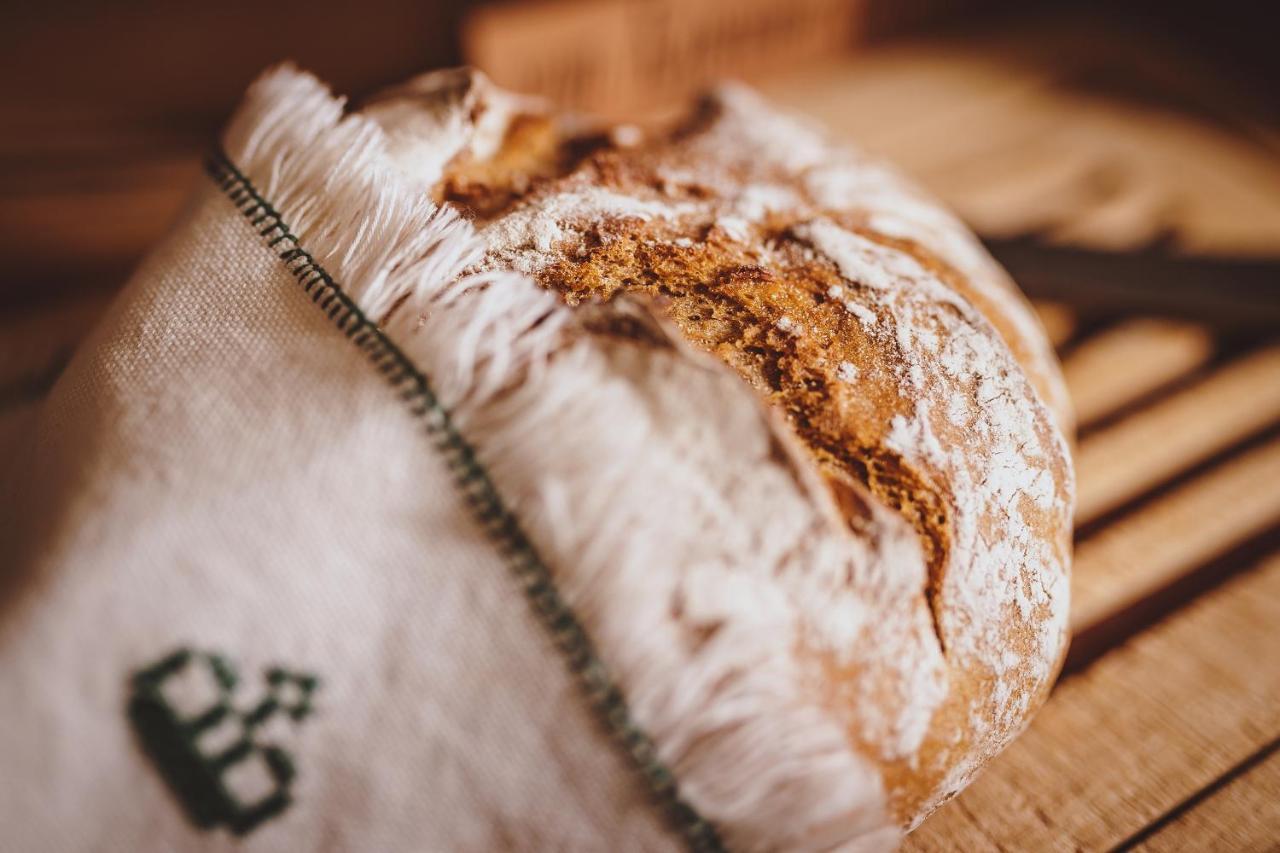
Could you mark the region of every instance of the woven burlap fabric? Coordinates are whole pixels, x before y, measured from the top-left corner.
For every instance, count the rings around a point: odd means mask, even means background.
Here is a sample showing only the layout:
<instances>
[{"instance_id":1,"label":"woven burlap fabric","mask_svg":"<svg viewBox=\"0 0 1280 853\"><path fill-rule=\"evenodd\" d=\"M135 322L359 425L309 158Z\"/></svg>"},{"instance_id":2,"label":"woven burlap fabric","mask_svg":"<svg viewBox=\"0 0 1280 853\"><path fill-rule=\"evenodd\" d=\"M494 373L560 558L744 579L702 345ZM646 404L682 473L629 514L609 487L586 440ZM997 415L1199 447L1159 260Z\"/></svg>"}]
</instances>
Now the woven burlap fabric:
<instances>
[{"instance_id":1,"label":"woven burlap fabric","mask_svg":"<svg viewBox=\"0 0 1280 853\"><path fill-rule=\"evenodd\" d=\"M460 495L446 456L361 349L308 297L287 267L221 190L205 187L168 239L150 256L38 409L10 435L0 500L4 563L0 623L0 850L314 850L665 849L674 841L624 753L602 727L495 546ZM305 717L277 713L258 734L286 751L295 771L286 806L238 836L225 820L199 827L130 713L135 674L181 650L219 655L239 672L235 708L251 709L273 665L318 677Z\"/></svg>"}]
</instances>

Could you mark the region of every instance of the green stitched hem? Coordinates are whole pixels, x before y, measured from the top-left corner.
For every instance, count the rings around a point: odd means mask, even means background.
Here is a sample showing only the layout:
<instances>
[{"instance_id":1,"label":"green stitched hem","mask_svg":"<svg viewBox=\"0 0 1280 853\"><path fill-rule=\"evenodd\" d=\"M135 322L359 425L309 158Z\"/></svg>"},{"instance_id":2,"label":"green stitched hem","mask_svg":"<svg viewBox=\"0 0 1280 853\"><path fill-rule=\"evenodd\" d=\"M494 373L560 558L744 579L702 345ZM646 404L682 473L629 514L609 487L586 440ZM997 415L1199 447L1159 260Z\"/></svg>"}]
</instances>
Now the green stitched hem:
<instances>
[{"instance_id":1,"label":"green stitched hem","mask_svg":"<svg viewBox=\"0 0 1280 853\"><path fill-rule=\"evenodd\" d=\"M715 827L681 799L673 773L659 760L652 740L632 719L625 700L576 615L563 600L546 565L499 494L475 451L453 424L450 413L440 404L427 378L300 245L281 215L219 149L206 160L206 171L282 261L318 307L367 357L406 403L412 416L421 419L436 448L443 454L459 492L521 586L535 614L540 618L606 729L621 744L664 811L693 851L718 851L724 849Z\"/></svg>"}]
</instances>

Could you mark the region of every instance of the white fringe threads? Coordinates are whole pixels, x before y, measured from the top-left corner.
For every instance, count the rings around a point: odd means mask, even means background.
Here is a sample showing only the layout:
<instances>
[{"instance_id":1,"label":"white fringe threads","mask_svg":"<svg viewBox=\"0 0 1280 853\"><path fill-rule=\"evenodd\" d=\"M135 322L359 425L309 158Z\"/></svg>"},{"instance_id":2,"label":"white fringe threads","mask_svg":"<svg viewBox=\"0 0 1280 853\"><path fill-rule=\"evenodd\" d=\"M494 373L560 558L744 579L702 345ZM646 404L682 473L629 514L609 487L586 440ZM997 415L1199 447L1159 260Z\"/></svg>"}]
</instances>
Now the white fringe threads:
<instances>
[{"instance_id":1,"label":"white fringe threads","mask_svg":"<svg viewBox=\"0 0 1280 853\"><path fill-rule=\"evenodd\" d=\"M387 155L381 128L344 108L314 77L285 66L257 81L223 137L228 156L276 207L306 248L424 372L532 539L626 697L632 714L678 779L682 798L715 825L731 848L747 850L890 849L901 835L888 816L885 795L869 742L917 743L945 689L945 669L930 626L914 605L926 572L914 535L889 512L869 509L874 536L851 537L752 391L724 366L675 342L643 306L625 302L574 310L514 271L463 275L482 258L485 246L470 223L409 186ZM868 729L854 733L827 708L850 697L866 699ZM851 671L836 700L823 665ZM616 332L623 317L646 331L640 336ZM872 658L849 661L853 648L876 650Z\"/></svg>"}]
</instances>

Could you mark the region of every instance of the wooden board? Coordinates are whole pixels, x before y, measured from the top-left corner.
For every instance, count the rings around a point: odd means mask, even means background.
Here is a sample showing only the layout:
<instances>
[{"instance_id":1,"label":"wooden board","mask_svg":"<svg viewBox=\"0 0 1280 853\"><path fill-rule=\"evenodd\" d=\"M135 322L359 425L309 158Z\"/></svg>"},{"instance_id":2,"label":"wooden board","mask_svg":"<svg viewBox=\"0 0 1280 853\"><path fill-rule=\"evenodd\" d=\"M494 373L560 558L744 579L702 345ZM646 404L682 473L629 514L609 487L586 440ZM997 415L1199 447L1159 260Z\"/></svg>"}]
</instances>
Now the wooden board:
<instances>
[{"instance_id":1,"label":"wooden board","mask_svg":"<svg viewBox=\"0 0 1280 853\"><path fill-rule=\"evenodd\" d=\"M1198 382L1097 433L1081 445L1076 461L1080 479L1076 523L1085 524L1154 488L1162 482L1280 421L1280 346L1270 346L1229 363Z\"/></svg>"},{"instance_id":2,"label":"wooden board","mask_svg":"<svg viewBox=\"0 0 1280 853\"><path fill-rule=\"evenodd\" d=\"M1178 379L1207 363L1214 354L1214 338L1205 328L1182 322L1151 319L1132 319L1094 336L1074 349L1064 367L1064 376L1071 394L1079 426L1087 429L1104 417Z\"/></svg>"},{"instance_id":3,"label":"wooden board","mask_svg":"<svg viewBox=\"0 0 1280 853\"><path fill-rule=\"evenodd\" d=\"M1274 851L1280 848L1277 832L1277 803L1275 795L1280 789L1280 741L1274 741L1241 765L1221 785L1207 791L1205 797L1193 799L1135 841L1135 849L1155 853L1173 853L1186 850Z\"/></svg>"},{"instance_id":4,"label":"wooden board","mask_svg":"<svg viewBox=\"0 0 1280 853\"><path fill-rule=\"evenodd\" d=\"M1275 440L1235 456L1077 544L1073 583L1072 624L1077 634L1087 630L1166 587L1230 550L1238 543L1249 541L1280 525L1280 440Z\"/></svg>"}]
</instances>

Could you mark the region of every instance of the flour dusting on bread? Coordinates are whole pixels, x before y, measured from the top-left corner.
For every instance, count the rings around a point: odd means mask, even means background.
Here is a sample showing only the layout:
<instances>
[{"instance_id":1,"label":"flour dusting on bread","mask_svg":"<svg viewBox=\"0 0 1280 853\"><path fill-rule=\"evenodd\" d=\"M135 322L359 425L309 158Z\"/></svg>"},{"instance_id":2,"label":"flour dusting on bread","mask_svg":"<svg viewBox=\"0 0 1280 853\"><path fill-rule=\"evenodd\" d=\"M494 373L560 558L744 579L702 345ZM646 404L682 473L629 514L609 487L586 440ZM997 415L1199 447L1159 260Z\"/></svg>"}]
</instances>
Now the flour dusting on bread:
<instances>
[{"instance_id":1,"label":"flour dusting on bread","mask_svg":"<svg viewBox=\"0 0 1280 853\"><path fill-rule=\"evenodd\" d=\"M337 135L374 177L364 184L333 179L331 197L299 199L297 230L358 300L425 369L536 543L688 801L743 849L881 848L955 792L1022 728L1049 688L1065 650L1073 477L1062 430L1069 421L1057 367L1025 303L964 227L895 175L734 85L714 92L681 125L658 133L620 133L555 116L536 104L499 92L473 71L431 75L375 100L364 119L328 107L306 132L308 145ZM233 124L228 149L288 197L289 171L320 167L282 153L276 136L238 137Z\"/></svg>"},{"instance_id":2,"label":"flour dusting on bread","mask_svg":"<svg viewBox=\"0 0 1280 853\"><path fill-rule=\"evenodd\" d=\"M903 798L902 810L913 818L961 785L1018 731L1053 679L1065 648L1070 518L1074 497L1067 450L1059 427L1070 422L1056 365L1024 301L963 225L885 167L830 142L813 126L778 112L740 86L715 91L684 126L622 149L606 145L530 188L505 209L476 219L489 250L478 269L519 269L576 303L638 291L673 304L675 321L695 343L722 356L790 417L824 469L865 482L916 526L930 553L930 577L921 584L921 606L930 609L954 675L973 684L952 692L946 708L925 685L913 685L921 712L894 728L876 715L877 704L840 688L878 652L862 649L853 655L829 642L818 655L840 670L831 691L857 741L886 763L903 763L927 783ZM761 346L783 352L788 366L747 355ZM814 382L823 384L820 394L790 393ZM885 583L896 567L884 566L872 585ZM929 731L933 713L950 721Z\"/></svg>"}]
</instances>

